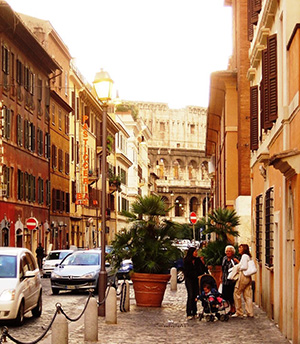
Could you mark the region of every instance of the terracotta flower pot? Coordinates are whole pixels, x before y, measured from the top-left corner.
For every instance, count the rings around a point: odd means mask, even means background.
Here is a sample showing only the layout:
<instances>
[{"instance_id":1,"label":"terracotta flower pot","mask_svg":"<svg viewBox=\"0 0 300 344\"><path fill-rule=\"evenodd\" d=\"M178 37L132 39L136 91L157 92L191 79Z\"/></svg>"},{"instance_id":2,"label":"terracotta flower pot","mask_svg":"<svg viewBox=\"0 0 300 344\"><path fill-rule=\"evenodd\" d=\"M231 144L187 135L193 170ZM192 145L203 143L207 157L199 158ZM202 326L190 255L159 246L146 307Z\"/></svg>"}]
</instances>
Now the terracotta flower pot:
<instances>
[{"instance_id":1,"label":"terracotta flower pot","mask_svg":"<svg viewBox=\"0 0 300 344\"><path fill-rule=\"evenodd\" d=\"M137 306L150 307L161 307L167 283L170 279L171 275L167 274L159 274L137 273L133 273L131 276L131 281L132 279L136 302Z\"/></svg>"}]
</instances>

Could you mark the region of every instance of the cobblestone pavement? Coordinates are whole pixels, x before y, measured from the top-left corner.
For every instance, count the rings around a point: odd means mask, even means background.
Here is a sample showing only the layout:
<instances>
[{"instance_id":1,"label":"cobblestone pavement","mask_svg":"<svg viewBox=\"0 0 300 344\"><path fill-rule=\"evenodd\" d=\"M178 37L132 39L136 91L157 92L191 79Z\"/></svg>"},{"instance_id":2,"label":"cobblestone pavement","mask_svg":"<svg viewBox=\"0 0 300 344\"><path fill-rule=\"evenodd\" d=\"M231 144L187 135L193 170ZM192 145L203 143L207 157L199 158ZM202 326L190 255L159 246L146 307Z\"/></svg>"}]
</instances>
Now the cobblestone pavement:
<instances>
[{"instance_id":1,"label":"cobblestone pavement","mask_svg":"<svg viewBox=\"0 0 300 344\"><path fill-rule=\"evenodd\" d=\"M104 318L98 317L98 343L107 344L132 344L136 343L140 344L163 343L174 344L179 343L222 344L287 344L290 342L285 339L274 323L270 321L262 310L255 306L255 317L242 319L236 318L231 318L226 322L217 321L213 322L209 322L196 320L187 320L185 313L186 292L184 283L179 285L176 292L170 290L170 285L168 285L162 306L161 308L152 308L136 307L132 287L130 291L131 299L130 312L123 313L118 310L117 320L117 324L111 325L106 324ZM69 344L85 343L84 336L83 320L79 322L70 324L69 329Z\"/></svg>"}]
</instances>

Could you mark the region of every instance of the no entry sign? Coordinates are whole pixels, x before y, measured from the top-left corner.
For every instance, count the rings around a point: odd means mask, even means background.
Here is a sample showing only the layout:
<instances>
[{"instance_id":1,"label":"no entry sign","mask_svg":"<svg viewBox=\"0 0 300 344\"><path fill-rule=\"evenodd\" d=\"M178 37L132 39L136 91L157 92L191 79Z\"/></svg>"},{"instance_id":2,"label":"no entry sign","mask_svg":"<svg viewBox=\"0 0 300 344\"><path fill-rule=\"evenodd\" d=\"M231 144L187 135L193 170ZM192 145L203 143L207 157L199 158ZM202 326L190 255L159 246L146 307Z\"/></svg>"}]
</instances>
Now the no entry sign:
<instances>
[{"instance_id":1,"label":"no entry sign","mask_svg":"<svg viewBox=\"0 0 300 344\"><path fill-rule=\"evenodd\" d=\"M28 218L26 222L26 226L28 230L33 230L37 228L38 226L38 221L35 217L32 217Z\"/></svg>"},{"instance_id":2,"label":"no entry sign","mask_svg":"<svg viewBox=\"0 0 300 344\"><path fill-rule=\"evenodd\" d=\"M190 215L190 221L193 225L194 224L197 222L197 216L195 212L191 212Z\"/></svg>"}]
</instances>

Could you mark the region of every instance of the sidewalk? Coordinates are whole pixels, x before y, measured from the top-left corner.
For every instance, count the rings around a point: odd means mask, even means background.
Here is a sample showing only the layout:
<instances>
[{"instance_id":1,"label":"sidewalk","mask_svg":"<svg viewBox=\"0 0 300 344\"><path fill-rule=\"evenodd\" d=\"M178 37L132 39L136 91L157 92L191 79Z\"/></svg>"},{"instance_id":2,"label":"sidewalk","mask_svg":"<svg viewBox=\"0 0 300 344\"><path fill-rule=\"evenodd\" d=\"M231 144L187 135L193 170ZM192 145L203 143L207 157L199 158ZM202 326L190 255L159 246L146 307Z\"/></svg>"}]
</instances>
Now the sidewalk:
<instances>
[{"instance_id":1,"label":"sidewalk","mask_svg":"<svg viewBox=\"0 0 300 344\"><path fill-rule=\"evenodd\" d=\"M179 343L224 344L289 344L273 322L270 321L262 310L255 306L255 315L254 319L246 318L242 319L236 318L230 318L228 322L215 321L214 323L196 320L187 320L185 312L186 293L185 284L178 284L178 290L175 292L170 291L170 284L168 284L163 303L161 308L151 308L137 307L135 303L132 284L130 287L130 312L123 313L118 310L118 315L117 324L111 325L107 325L104 318L98 317L98 342L93 342L93 344L99 343L106 344L147 344L162 343L175 344ZM84 335L83 320L69 325L69 344L85 344Z\"/></svg>"}]
</instances>

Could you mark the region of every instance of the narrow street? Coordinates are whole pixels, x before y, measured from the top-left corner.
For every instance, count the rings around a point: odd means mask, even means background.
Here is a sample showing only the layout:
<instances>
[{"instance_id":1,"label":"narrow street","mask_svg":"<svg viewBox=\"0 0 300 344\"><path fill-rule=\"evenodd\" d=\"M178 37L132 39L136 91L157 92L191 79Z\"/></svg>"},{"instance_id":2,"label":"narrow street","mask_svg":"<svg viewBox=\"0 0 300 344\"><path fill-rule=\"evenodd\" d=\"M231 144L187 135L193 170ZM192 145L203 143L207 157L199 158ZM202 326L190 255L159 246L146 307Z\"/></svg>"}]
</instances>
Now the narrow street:
<instances>
[{"instance_id":1,"label":"narrow street","mask_svg":"<svg viewBox=\"0 0 300 344\"><path fill-rule=\"evenodd\" d=\"M132 285L130 287L130 312L124 313L117 310L117 324L111 325L106 324L104 318L98 317L98 343L106 344L161 343L175 344L179 343L224 344L234 344L238 343L249 344L289 344L274 323L270 321L262 310L255 306L255 319L244 318L244 319L231 318L226 322L216 321L210 322L195 320L187 321L185 313L186 290L184 284L179 284L176 292L170 290L170 285L167 286L165 297L161 308L136 307ZM66 313L71 317L75 317L81 313L88 295L81 293L62 293L57 296L51 295L49 279L44 279L44 309L41 319L27 318L24 325L20 328L9 326L9 333L21 341L30 342L39 336L48 325L55 311L55 302L60 302ZM69 323L69 344L84 344L84 316L78 322ZM51 330L40 343L51 344ZM198 310L202 309L198 303Z\"/></svg>"}]
</instances>

